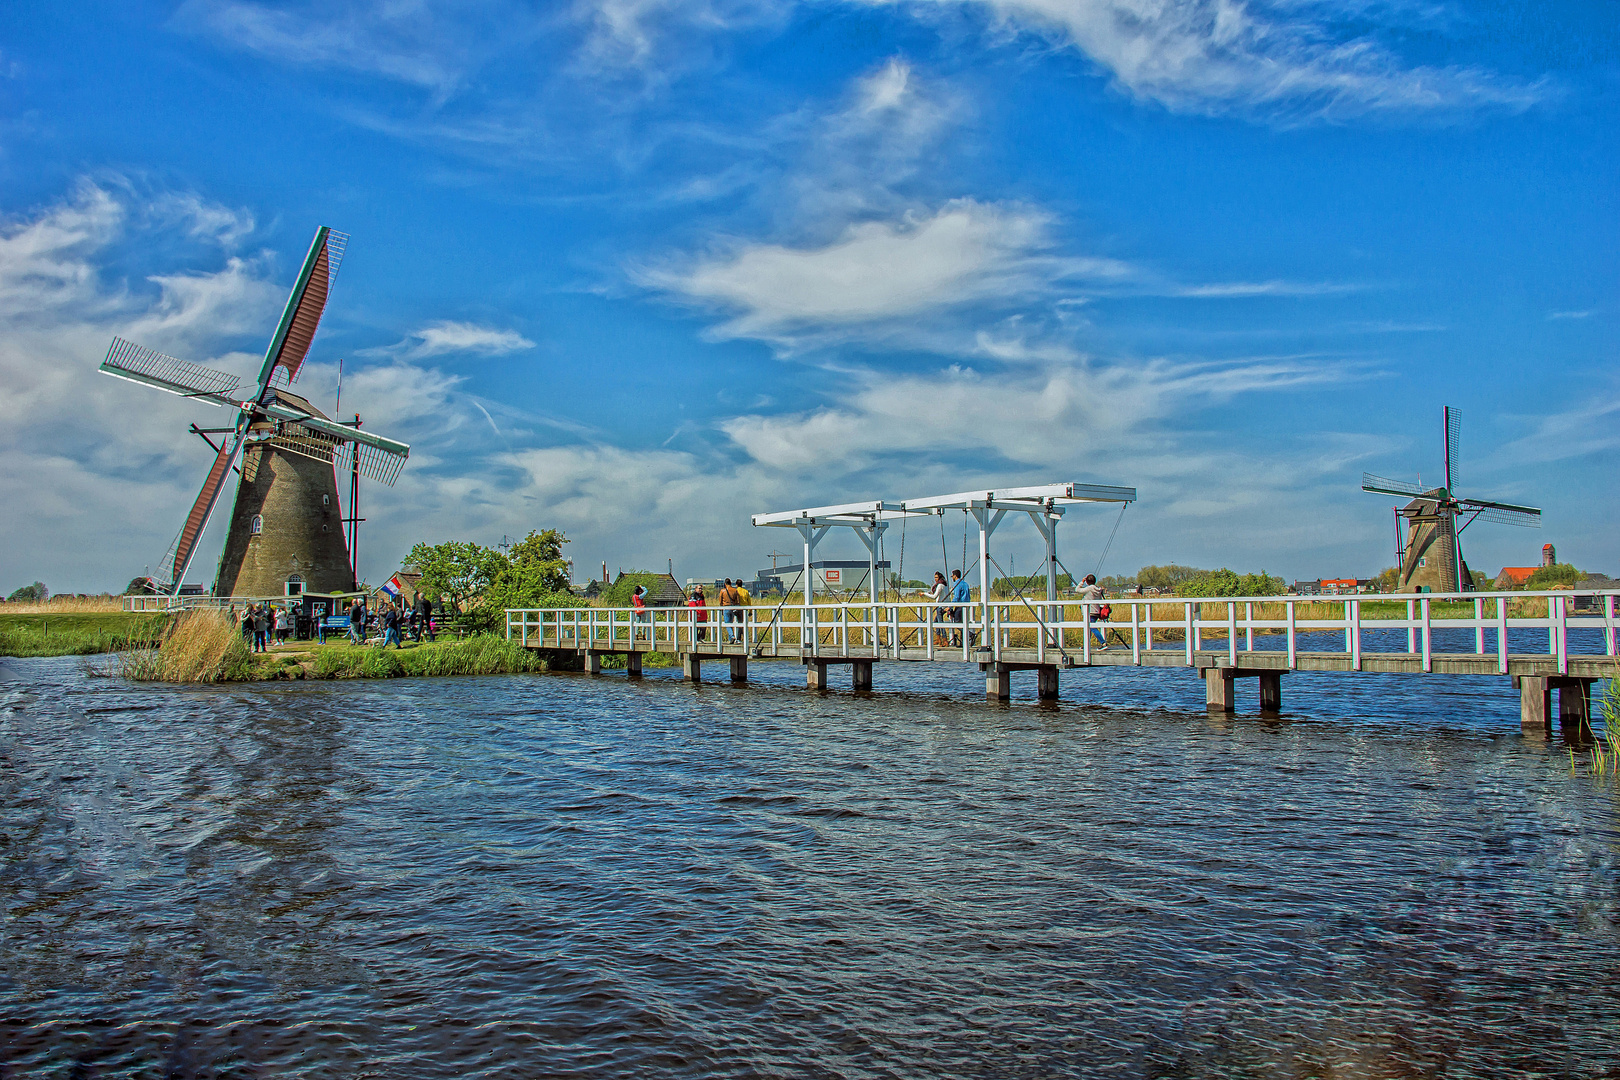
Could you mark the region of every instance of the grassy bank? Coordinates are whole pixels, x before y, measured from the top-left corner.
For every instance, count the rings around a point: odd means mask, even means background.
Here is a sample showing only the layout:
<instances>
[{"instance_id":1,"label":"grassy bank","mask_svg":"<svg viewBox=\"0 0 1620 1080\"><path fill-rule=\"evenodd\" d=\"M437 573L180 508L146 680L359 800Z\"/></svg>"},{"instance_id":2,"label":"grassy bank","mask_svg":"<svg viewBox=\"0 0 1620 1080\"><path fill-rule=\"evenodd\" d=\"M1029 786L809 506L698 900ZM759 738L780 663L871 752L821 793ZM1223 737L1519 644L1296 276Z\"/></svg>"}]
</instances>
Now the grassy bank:
<instances>
[{"instance_id":1,"label":"grassy bank","mask_svg":"<svg viewBox=\"0 0 1620 1080\"><path fill-rule=\"evenodd\" d=\"M95 654L150 647L158 641L170 621L170 616L127 613L117 610L92 610L54 609L44 605L28 605L40 609L17 614L22 605L7 605L6 610L0 612L0 655L28 657Z\"/></svg>"},{"instance_id":2,"label":"grassy bank","mask_svg":"<svg viewBox=\"0 0 1620 1080\"><path fill-rule=\"evenodd\" d=\"M193 683L260 681L287 679L362 679L478 675L545 671L551 669L555 659L490 634L432 643L407 643L402 649L340 644L297 643L262 653L252 653L238 627L223 613L198 609L174 618L155 648L136 649L123 653L108 672L138 681Z\"/></svg>"}]
</instances>

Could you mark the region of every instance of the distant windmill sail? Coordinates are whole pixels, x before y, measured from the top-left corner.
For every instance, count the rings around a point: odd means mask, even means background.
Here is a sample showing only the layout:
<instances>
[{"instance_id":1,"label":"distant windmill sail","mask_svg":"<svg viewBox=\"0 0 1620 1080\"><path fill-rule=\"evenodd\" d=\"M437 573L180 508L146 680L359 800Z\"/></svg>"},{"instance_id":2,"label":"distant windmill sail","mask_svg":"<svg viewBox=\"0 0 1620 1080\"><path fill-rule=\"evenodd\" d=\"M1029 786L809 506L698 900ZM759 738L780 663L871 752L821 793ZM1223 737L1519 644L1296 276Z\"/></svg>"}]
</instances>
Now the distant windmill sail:
<instances>
[{"instance_id":1,"label":"distant windmill sail","mask_svg":"<svg viewBox=\"0 0 1620 1080\"><path fill-rule=\"evenodd\" d=\"M272 377L284 377L288 383L296 377L313 341L348 240L348 236L322 226L315 236L293 293L290 297L277 332L267 353L260 383L265 386Z\"/></svg>"}]
</instances>

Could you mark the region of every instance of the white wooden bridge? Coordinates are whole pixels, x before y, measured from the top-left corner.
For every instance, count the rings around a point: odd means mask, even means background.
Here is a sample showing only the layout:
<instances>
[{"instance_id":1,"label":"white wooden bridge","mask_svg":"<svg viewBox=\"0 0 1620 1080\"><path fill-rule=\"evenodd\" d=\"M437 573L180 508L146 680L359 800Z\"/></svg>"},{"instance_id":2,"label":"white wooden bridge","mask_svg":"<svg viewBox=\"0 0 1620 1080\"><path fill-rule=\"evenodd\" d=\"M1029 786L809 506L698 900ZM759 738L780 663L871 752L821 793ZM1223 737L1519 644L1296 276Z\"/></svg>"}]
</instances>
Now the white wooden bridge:
<instances>
[{"instance_id":1,"label":"white wooden bridge","mask_svg":"<svg viewBox=\"0 0 1620 1080\"><path fill-rule=\"evenodd\" d=\"M1280 709L1282 676L1293 671L1427 675L1495 675L1513 679L1520 691L1525 732L1549 733L1555 693L1564 726L1588 723L1592 683L1620 674L1615 593L1556 591L1381 597L1110 598L1111 618L1104 622L1075 600L976 599L953 618L953 606L912 599L722 608L615 609L611 608L517 609L507 611L507 635L525 647L579 654L587 671L600 672L604 656L624 656L629 673L640 674L642 656L655 651L679 657L685 679L699 681L704 663L727 663L731 681L746 682L749 659L792 659L805 665L810 689L827 689L829 667L849 666L854 690L872 690L874 666L886 662L976 663L985 674L987 697L1007 701L1013 672L1035 671L1041 699L1056 698L1060 671L1073 667L1177 667L1200 673L1210 710L1233 711L1235 680L1257 678L1262 711Z\"/></svg>"}]
</instances>

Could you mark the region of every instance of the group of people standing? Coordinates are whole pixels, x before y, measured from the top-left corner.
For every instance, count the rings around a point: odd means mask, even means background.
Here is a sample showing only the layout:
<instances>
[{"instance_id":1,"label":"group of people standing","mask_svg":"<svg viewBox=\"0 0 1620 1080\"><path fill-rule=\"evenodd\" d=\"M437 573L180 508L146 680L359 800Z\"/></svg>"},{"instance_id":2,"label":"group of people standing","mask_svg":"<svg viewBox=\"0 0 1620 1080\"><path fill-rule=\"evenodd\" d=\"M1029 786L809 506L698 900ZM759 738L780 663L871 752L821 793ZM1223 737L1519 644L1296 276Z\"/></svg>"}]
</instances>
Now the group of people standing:
<instances>
[{"instance_id":1,"label":"group of people standing","mask_svg":"<svg viewBox=\"0 0 1620 1080\"><path fill-rule=\"evenodd\" d=\"M742 642L745 633L743 608L751 606L753 598L740 579L725 578L717 593L715 606L720 609L721 623L721 636L725 643L733 644ZM701 585L693 585L687 600L687 606L695 609L696 637L698 641L707 641L708 605L705 593Z\"/></svg>"},{"instance_id":2,"label":"group of people standing","mask_svg":"<svg viewBox=\"0 0 1620 1080\"><path fill-rule=\"evenodd\" d=\"M945 629L935 630L935 645L960 647L968 607L972 602L972 593L960 570L952 570L949 584L942 571L935 571L933 585L924 593L930 603L953 605L939 609L939 621L957 629L951 630ZM1098 584L1094 574L1088 574L1082 582L1079 597L1093 621L1091 631L1102 649L1109 648L1101 624L1107 621L1111 613L1108 604L1097 602L1106 598L1106 593ZM969 647L976 645L977 631L968 630Z\"/></svg>"},{"instance_id":3,"label":"group of people standing","mask_svg":"<svg viewBox=\"0 0 1620 1080\"><path fill-rule=\"evenodd\" d=\"M240 618L241 631L253 652L266 652L271 644L279 641L284 642L291 634L295 626L295 616L285 607L277 608L267 603L250 603ZM237 621L236 607L232 606L232 620Z\"/></svg>"},{"instance_id":4,"label":"group of people standing","mask_svg":"<svg viewBox=\"0 0 1620 1080\"><path fill-rule=\"evenodd\" d=\"M380 646L386 648L390 643L402 649L406 635L418 643L426 637L429 642L436 640L437 625L433 618L433 604L425 594L419 594L413 603L384 600L375 611L368 611L360 598L355 598L350 607L348 637L353 644L364 644L370 636L370 630L374 628L381 631Z\"/></svg>"}]
</instances>

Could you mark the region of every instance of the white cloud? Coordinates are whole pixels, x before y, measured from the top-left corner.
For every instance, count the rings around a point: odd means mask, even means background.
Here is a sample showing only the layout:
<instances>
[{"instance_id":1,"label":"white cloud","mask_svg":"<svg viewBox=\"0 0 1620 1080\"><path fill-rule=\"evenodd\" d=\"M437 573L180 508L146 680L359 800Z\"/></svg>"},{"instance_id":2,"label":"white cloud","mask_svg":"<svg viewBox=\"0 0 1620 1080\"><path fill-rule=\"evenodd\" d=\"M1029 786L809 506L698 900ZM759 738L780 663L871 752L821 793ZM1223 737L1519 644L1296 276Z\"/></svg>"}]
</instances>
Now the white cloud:
<instances>
[{"instance_id":1,"label":"white cloud","mask_svg":"<svg viewBox=\"0 0 1620 1080\"><path fill-rule=\"evenodd\" d=\"M1153 361L1138 364L1032 363L1025 368L983 373L957 364L936 372L895 376L868 370L845 374L849 388L838 405L799 414L738 416L721 424L723 431L755 460L784 471L803 472L829 467L862 468L885 456L918 452L971 455L981 460L998 459L1030 465L1080 461L1127 446L1162 447L1170 437L1160 426L1174 413L1193 410L1247 393L1272 392L1343 381L1360 373L1342 366L1289 358L1264 358L1224 364ZM1030 352L1020 351L1017 359L1032 360Z\"/></svg>"},{"instance_id":2,"label":"white cloud","mask_svg":"<svg viewBox=\"0 0 1620 1080\"><path fill-rule=\"evenodd\" d=\"M716 332L727 337L760 337L784 342L818 331L912 317L950 306L981 302L1025 303L1045 297L1058 279L1077 276L1118 277L1127 272L1123 264L1103 259L1065 259L1050 255L1049 218L1035 210L963 199L951 202L929 215L849 225L835 241L818 247L793 248L779 244L745 243L681 269L661 269L642 273L642 281L736 314Z\"/></svg>"},{"instance_id":3,"label":"white cloud","mask_svg":"<svg viewBox=\"0 0 1620 1080\"><path fill-rule=\"evenodd\" d=\"M275 59L310 66L358 70L432 90L442 95L456 88L466 73L467 62L461 30L467 21L451 12L442 15L426 2L334 3L276 6L239 0L186 0L175 13L177 23L200 29L245 49Z\"/></svg>"},{"instance_id":4,"label":"white cloud","mask_svg":"<svg viewBox=\"0 0 1620 1080\"><path fill-rule=\"evenodd\" d=\"M1594 314L1594 310L1571 310L1550 312L1547 317L1550 320L1579 320L1588 318Z\"/></svg>"},{"instance_id":5,"label":"white cloud","mask_svg":"<svg viewBox=\"0 0 1620 1080\"><path fill-rule=\"evenodd\" d=\"M1410 66L1371 38L1350 29L1352 21L1368 18L1367 5L1305 0L899 0L918 9L933 4L962 7L974 2L989 10L1002 25L1046 35L1075 46L1110 73L1118 85L1131 94L1183 112L1250 110L1276 117L1335 119L1374 113L1413 113L1489 107L1519 111L1547 98L1553 92L1547 82L1524 84L1477 68Z\"/></svg>"},{"instance_id":6,"label":"white cloud","mask_svg":"<svg viewBox=\"0 0 1620 1080\"><path fill-rule=\"evenodd\" d=\"M443 355L466 354L482 356L498 356L534 348L536 344L515 331L483 326L474 323L440 320L410 332L403 340L394 346L369 352L391 354L402 360L415 361Z\"/></svg>"}]
</instances>

